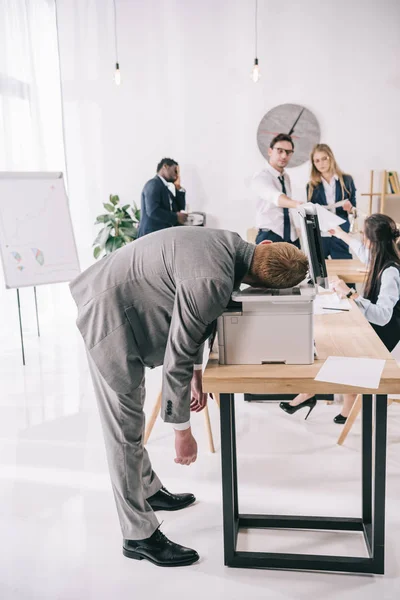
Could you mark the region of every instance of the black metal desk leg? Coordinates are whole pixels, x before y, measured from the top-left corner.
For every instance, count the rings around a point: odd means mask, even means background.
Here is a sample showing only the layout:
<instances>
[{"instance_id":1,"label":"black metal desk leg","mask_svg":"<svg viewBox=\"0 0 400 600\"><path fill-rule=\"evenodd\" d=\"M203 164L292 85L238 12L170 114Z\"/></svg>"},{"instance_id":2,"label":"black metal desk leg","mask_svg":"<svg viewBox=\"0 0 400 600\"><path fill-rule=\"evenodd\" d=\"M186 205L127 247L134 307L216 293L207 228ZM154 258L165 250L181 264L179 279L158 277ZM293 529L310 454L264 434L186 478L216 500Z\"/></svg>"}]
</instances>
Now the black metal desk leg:
<instances>
[{"instance_id":1,"label":"black metal desk leg","mask_svg":"<svg viewBox=\"0 0 400 600\"><path fill-rule=\"evenodd\" d=\"M239 514L238 490L237 473L237 460L236 437L236 426L235 411L234 394L231 395L232 400L231 415L231 427L232 449L232 460L233 482L234 511L235 520L238 520Z\"/></svg>"},{"instance_id":2,"label":"black metal desk leg","mask_svg":"<svg viewBox=\"0 0 400 600\"><path fill-rule=\"evenodd\" d=\"M385 530L385 499L386 477L386 455L387 433L387 395L377 395L375 398L375 433L374 437L375 445L374 477L373 510L373 551L374 561L376 565L374 573L384 574L384 552Z\"/></svg>"},{"instance_id":3,"label":"black metal desk leg","mask_svg":"<svg viewBox=\"0 0 400 600\"><path fill-rule=\"evenodd\" d=\"M365 530L368 532L368 541L371 546L371 541L370 537L371 533L372 515L372 395L363 395L362 404L362 518ZM373 548L369 547L370 554Z\"/></svg>"},{"instance_id":4,"label":"black metal desk leg","mask_svg":"<svg viewBox=\"0 0 400 600\"><path fill-rule=\"evenodd\" d=\"M230 565L235 553L238 528L238 506L237 483L235 425L234 412L234 394L220 394L221 444L222 477L223 499L224 529L224 558L225 565Z\"/></svg>"}]
</instances>

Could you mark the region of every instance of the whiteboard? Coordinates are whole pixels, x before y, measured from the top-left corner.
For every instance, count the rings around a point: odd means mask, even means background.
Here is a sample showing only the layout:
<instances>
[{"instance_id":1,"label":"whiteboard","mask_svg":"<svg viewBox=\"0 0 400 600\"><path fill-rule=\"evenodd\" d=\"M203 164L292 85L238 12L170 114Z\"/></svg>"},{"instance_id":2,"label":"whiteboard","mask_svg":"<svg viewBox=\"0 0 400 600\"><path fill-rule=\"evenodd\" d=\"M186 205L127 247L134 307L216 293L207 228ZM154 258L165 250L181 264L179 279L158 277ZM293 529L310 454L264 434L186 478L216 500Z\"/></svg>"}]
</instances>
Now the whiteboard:
<instances>
[{"instance_id":1,"label":"whiteboard","mask_svg":"<svg viewBox=\"0 0 400 600\"><path fill-rule=\"evenodd\" d=\"M6 288L15 288L70 281L80 273L80 269L66 192L62 173L38 173L2 172L0 176L0 251Z\"/></svg>"}]
</instances>

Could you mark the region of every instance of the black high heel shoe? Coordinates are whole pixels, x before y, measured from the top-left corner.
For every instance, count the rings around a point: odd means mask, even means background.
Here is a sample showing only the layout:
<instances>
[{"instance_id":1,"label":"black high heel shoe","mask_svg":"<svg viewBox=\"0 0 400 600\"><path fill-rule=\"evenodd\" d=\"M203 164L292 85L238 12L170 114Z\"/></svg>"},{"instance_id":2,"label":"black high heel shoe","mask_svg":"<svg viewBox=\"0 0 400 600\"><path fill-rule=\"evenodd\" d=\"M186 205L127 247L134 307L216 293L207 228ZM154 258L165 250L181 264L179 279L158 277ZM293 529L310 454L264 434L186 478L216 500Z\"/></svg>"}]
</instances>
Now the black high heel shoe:
<instances>
[{"instance_id":1,"label":"black high heel shoe","mask_svg":"<svg viewBox=\"0 0 400 600\"><path fill-rule=\"evenodd\" d=\"M279 405L282 410L291 415L298 411L300 409L304 407L309 407L309 410L305 418L305 420L308 418L311 412L314 408L316 406L317 400L315 396L313 396L307 400L296 406L289 405L289 402L281 402Z\"/></svg>"},{"instance_id":2,"label":"black high heel shoe","mask_svg":"<svg viewBox=\"0 0 400 600\"><path fill-rule=\"evenodd\" d=\"M347 417L344 417L341 413L334 417L333 421L337 424L345 424L347 420Z\"/></svg>"}]
</instances>

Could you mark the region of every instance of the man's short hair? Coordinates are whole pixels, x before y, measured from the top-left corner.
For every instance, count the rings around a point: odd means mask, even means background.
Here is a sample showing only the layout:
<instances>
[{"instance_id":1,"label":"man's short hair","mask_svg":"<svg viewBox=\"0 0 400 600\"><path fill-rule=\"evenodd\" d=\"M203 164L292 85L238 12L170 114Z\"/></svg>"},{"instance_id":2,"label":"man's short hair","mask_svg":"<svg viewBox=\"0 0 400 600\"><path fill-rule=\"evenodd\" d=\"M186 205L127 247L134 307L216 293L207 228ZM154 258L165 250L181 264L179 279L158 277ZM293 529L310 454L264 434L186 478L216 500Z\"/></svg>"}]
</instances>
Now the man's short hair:
<instances>
[{"instance_id":1,"label":"man's short hair","mask_svg":"<svg viewBox=\"0 0 400 600\"><path fill-rule=\"evenodd\" d=\"M278 242L273 244L263 245L258 245L254 253L250 269L249 274L254 281L254 285L267 288L280 289L292 288L305 279L309 268L307 256L295 246L285 242Z\"/></svg>"},{"instance_id":2,"label":"man's short hair","mask_svg":"<svg viewBox=\"0 0 400 600\"><path fill-rule=\"evenodd\" d=\"M178 165L178 163L174 160L170 158L164 158L158 163L156 172L158 173L164 165L169 166Z\"/></svg>"},{"instance_id":3,"label":"man's short hair","mask_svg":"<svg viewBox=\"0 0 400 600\"><path fill-rule=\"evenodd\" d=\"M294 149L294 143L290 135L282 133L280 133L273 138L270 144L270 148L273 149L276 143L280 142L281 141L286 141L291 143L293 151Z\"/></svg>"}]
</instances>

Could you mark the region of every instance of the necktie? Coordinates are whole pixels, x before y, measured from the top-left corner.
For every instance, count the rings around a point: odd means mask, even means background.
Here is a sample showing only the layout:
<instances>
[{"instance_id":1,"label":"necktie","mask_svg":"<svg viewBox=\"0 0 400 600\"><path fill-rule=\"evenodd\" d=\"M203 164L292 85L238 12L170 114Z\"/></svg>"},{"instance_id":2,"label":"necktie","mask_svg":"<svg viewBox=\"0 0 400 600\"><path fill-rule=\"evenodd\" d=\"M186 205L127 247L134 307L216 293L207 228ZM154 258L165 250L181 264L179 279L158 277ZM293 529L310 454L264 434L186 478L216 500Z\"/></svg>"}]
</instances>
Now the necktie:
<instances>
[{"instance_id":1,"label":"necktie","mask_svg":"<svg viewBox=\"0 0 400 600\"><path fill-rule=\"evenodd\" d=\"M287 208L283 208L284 220L283 236L283 240L286 242L290 242L291 240L290 236L291 230L289 213L289 209ZM283 194L287 195L286 194L286 189L283 175L279 177L278 178L281 184Z\"/></svg>"}]
</instances>

